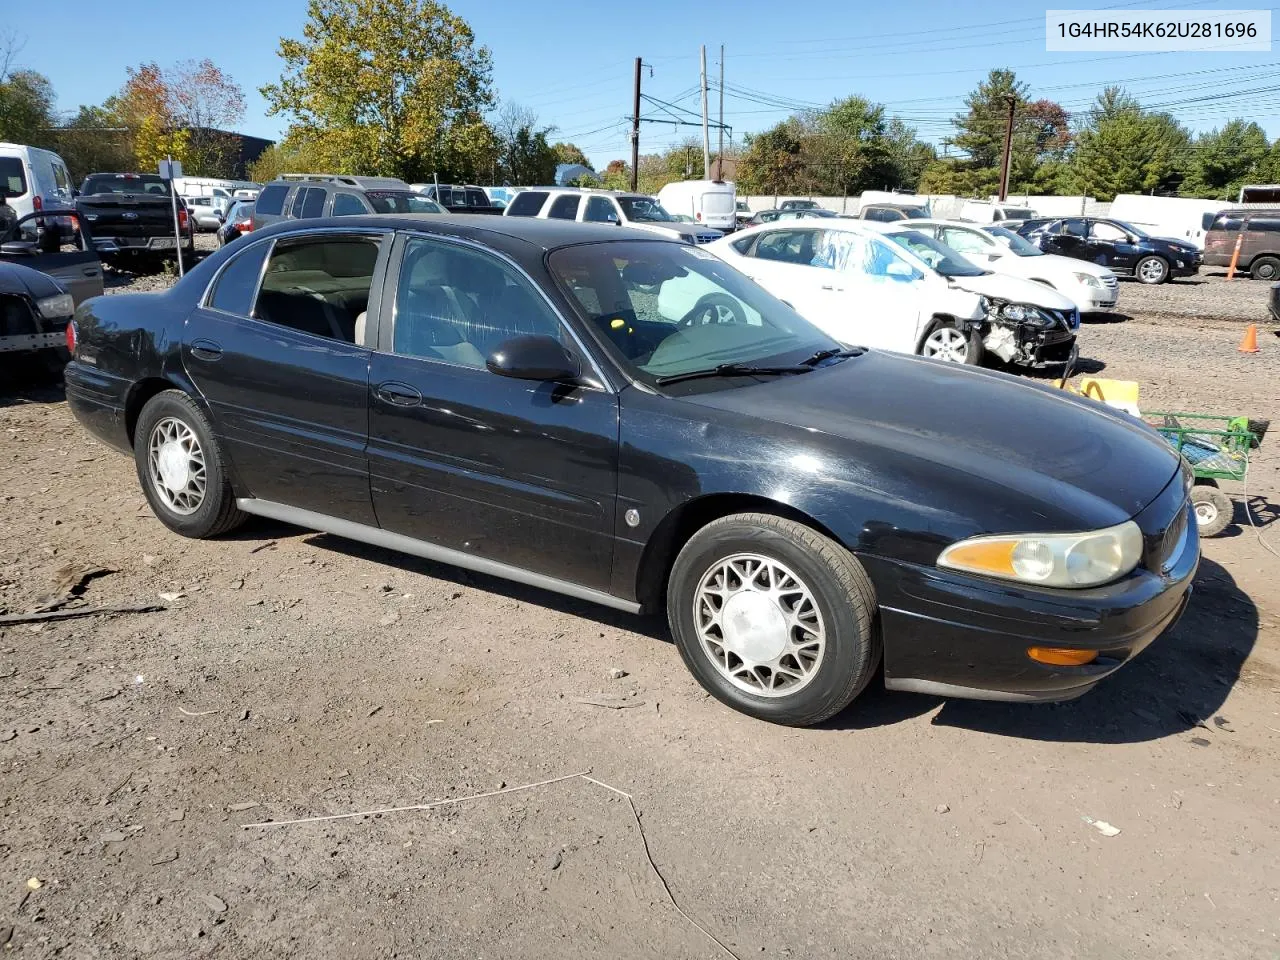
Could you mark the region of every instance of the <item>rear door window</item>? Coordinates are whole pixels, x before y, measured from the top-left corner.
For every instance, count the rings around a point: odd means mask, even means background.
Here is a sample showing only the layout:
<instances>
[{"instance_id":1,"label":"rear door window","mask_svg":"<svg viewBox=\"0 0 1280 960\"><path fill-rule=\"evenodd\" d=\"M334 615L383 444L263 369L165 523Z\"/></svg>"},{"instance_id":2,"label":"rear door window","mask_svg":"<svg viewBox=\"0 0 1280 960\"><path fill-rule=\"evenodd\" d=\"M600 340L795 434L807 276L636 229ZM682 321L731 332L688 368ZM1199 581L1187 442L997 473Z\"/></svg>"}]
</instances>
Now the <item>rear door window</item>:
<instances>
[{"instance_id":1,"label":"rear door window","mask_svg":"<svg viewBox=\"0 0 1280 960\"><path fill-rule=\"evenodd\" d=\"M1280 232L1280 218L1254 218L1249 220L1249 230L1254 231L1269 232Z\"/></svg>"},{"instance_id":2,"label":"rear door window","mask_svg":"<svg viewBox=\"0 0 1280 960\"><path fill-rule=\"evenodd\" d=\"M467 189L465 193L467 205L473 207L484 207L489 206L489 202L483 191L476 189Z\"/></svg>"},{"instance_id":3,"label":"rear door window","mask_svg":"<svg viewBox=\"0 0 1280 960\"><path fill-rule=\"evenodd\" d=\"M506 211L506 215L513 216L537 216L549 194L542 191L523 191L512 200Z\"/></svg>"},{"instance_id":4,"label":"rear door window","mask_svg":"<svg viewBox=\"0 0 1280 960\"><path fill-rule=\"evenodd\" d=\"M255 212L264 215L280 215L283 211L283 206L289 190L288 185L274 184L266 187L262 190L256 202Z\"/></svg>"},{"instance_id":5,"label":"rear door window","mask_svg":"<svg viewBox=\"0 0 1280 960\"><path fill-rule=\"evenodd\" d=\"M801 265L811 265L815 252L815 248L823 231L814 229L776 230L760 236L752 255L757 259L783 262Z\"/></svg>"},{"instance_id":6,"label":"rear door window","mask_svg":"<svg viewBox=\"0 0 1280 960\"><path fill-rule=\"evenodd\" d=\"M580 199L578 195L562 195L554 200L548 213L548 218L576 220Z\"/></svg>"},{"instance_id":7,"label":"rear door window","mask_svg":"<svg viewBox=\"0 0 1280 960\"><path fill-rule=\"evenodd\" d=\"M327 192L322 188L309 188L303 201L301 214L301 218L314 218L322 216Z\"/></svg>"},{"instance_id":8,"label":"rear door window","mask_svg":"<svg viewBox=\"0 0 1280 960\"><path fill-rule=\"evenodd\" d=\"M354 344L355 323L359 315L366 311L380 242L372 237L335 237L326 235L306 237L286 243L278 241L272 251L254 308L253 317L309 334Z\"/></svg>"}]
</instances>

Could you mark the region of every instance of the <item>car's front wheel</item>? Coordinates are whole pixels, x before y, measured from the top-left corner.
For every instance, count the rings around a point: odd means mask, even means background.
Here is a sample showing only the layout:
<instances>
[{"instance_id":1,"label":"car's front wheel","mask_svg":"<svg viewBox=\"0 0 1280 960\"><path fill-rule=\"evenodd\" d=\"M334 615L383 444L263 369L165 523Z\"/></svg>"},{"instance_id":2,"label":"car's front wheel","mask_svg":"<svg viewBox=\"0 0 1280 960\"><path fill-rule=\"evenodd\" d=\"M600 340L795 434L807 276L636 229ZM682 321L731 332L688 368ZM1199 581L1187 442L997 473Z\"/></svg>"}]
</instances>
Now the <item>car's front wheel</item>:
<instances>
[{"instance_id":1,"label":"car's front wheel","mask_svg":"<svg viewBox=\"0 0 1280 960\"><path fill-rule=\"evenodd\" d=\"M976 366L980 362L983 350L980 332L976 329L963 331L949 321L940 321L930 330L921 343L919 355L944 361Z\"/></svg>"},{"instance_id":2,"label":"car's front wheel","mask_svg":"<svg viewBox=\"0 0 1280 960\"><path fill-rule=\"evenodd\" d=\"M206 417L190 397L178 390L166 390L152 397L144 406L136 424L133 441L136 469L145 495L155 515L171 530L190 538L209 538L229 531L244 521L246 515L239 510L223 464L222 454Z\"/></svg>"},{"instance_id":3,"label":"car's front wheel","mask_svg":"<svg viewBox=\"0 0 1280 960\"><path fill-rule=\"evenodd\" d=\"M876 605L874 588L858 560L837 543L801 523L768 514L736 514L716 520L694 534L679 553L669 577L667 606L670 625L684 662L702 686L721 701L746 714L772 722L798 726L816 724L838 713L864 689L878 666L881 645L873 627Z\"/></svg>"},{"instance_id":4,"label":"car's front wheel","mask_svg":"<svg viewBox=\"0 0 1280 960\"><path fill-rule=\"evenodd\" d=\"M1141 283L1151 285L1161 284L1168 280L1170 272L1169 263L1163 258L1159 256L1148 256L1137 262L1135 269L1135 275Z\"/></svg>"}]
</instances>

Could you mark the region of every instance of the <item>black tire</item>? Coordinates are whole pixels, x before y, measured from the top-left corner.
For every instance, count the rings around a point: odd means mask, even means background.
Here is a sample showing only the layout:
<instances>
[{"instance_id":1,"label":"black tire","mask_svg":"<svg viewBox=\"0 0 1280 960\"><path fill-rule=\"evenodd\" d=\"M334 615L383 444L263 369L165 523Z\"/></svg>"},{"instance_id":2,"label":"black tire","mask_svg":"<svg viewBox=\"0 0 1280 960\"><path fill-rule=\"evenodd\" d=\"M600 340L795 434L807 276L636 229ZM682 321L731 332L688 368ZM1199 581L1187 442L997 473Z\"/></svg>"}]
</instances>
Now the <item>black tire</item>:
<instances>
[{"instance_id":1,"label":"black tire","mask_svg":"<svg viewBox=\"0 0 1280 960\"><path fill-rule=\"evenodd\" d=\"M166 527L184 536L197 539L211 538L226 533L243 523L247 516L237 508L234 494L225 470L221 451L205 415L190 397L178 390L166 390L152 397L140 412L133 436L134 456L137 474L144 493L154 513ZM205 476L203 497L193 511L185 513L175 509L168 503L150 474L150 440L157 425L168 420L178 421L194 434L202 454Z\"/></svg>"},{"instance_id":2,"label":"black tire","mask_svg":"<svg viewBox=\"0 0 1280 960\"><path fill-rule=\"evenodd\" d=\"M1250 267L1250 274L1252 278L1265 281L1274 281L1280 278L1280 259L1272 256L1261 256L1254 259Z\"/></svg>"},{"instance_id":3,"label":"black tire","mask_svg":"<svg viewBox=\"0 0 1280 960\"><path fill-rule=\"evenodd\" d=\"M702 527L684 546L673 565L668 579L667 610L670 627L685 664L698 682L721 702L755 718L790 726L806 726L821 722L840 712L864 689L876 671L881 655L879 634L874 621L877 607L873 585L858 560L839 544L804 525L775 515L750 513L727 516ZM821 657L811 668L810 678L793 693L773 696L751 693L730 680L703 645L696 620L699 586L722 562L742 553L764 558L785 566L812 596L827 638ZM796 636L795 627L788 627L788 637Z\"/></svg>"},{"instance_id":4,"label":"black tire","mask_svg":"<svg viewBox=\"0 0 1280 960\"><path fill-rule=\"evenodd\" d=\"M922 339L917 352L922 356L931 356L935 359L952 362L957 362L967 365L979 365L982 361L984 351L980 329L975 326L970 328L966 336L954 321L938 319L931 325ZM953 331L958 335L966 338L964 345L963 359L956 358L954 354L931 353L927 352L936 338L949 336L945 331Z\"/></svg>"},{"instance_id":5,"label":"black tire","mask_svg":"<svg viewBox=\"0 0 1280 960\"><path fill-rule=\"evenodd\" d=\"M1214 537L1221 533L1232 523L1234 512L1234 505L1230 498L1217 487L1197 484L1193 487L1190 495L1200 537Z\"/></svg>"},{"instance_id":6,"label":"black tire","mask_svg":"<svg viewBox=\"0 0 1280 960\"><path fill-rule=\"evenodd\" d=\"M1168 281L1170 277L1170 267L1167 260L1159 256L1152 255L1141 258L1135 265L1134 272L1135 277L1141 283L1149 285L1157 285Z\"/></svg>"}]
</instances>

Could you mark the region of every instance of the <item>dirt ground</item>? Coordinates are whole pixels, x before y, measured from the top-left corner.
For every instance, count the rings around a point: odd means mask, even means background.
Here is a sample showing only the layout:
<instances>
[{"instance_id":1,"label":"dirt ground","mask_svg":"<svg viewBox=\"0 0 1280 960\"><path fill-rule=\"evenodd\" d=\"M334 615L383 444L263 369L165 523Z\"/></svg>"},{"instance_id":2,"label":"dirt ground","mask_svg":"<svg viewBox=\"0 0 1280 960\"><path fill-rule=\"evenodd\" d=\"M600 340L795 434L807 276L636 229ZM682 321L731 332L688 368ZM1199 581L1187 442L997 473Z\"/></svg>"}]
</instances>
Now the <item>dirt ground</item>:
<instances>
[{"instance_id":1,"label":"dirt ground","mask_svg":"<svg viewBox=\"0 0 1280 960\"><path fill-rule=\"evenodd\" d=\"M1280 563L1250 525L1237 489L1237 526L1206 544L1191 606L1177 629L1084 699L1055 707L982 704L870 690L834 722L813 731L773 727L736 714L703 694L684 670L663 624L282 525L256 521L218 542L187 542L167 532L147 510L130 461L92 441L72 419L56 386L0 388L0 609L27 613L56 593L60 569L101 567L77 603L160 605L159 611L0 627L0 944L22 957L725 958L698 923L740 957L1280 958ZM1120 316L1083 328L1084 369L1142 381L1145 407L1248 413L1280 424L1280 342L1264 322L1259 355L1236 352L1245 321L1265 322L1265 284L1208 276L1154 290L1123 284ZM1280 434L1263 443L1247 493L1266 543L1280 550ZM262 827L253 824L431 803L444 798L462 802L365 817Z\"/></svg>"}]
</instances>

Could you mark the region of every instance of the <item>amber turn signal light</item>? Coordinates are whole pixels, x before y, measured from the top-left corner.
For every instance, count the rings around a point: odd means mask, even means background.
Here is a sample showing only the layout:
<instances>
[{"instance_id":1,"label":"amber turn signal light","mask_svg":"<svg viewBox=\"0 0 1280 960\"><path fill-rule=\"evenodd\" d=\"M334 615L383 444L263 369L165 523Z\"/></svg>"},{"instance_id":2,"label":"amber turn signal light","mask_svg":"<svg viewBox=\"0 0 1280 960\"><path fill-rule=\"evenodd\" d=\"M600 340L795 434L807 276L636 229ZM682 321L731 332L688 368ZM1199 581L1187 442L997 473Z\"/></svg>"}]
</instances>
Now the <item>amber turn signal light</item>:
<instances>
[{"instance_id":1,"label":"amber turn signal light","mask_svg":"<svg viewBox=\"0 0 1280 960\"><path fill-rule=\"evenodd\" d=\"M1099 651L1090 649L1042 647L1030 647L1027 651L1029 658L1045 664L1064 666L1076 666L1088 664L1096 659Z\"/></svg>"}]
</instances>

